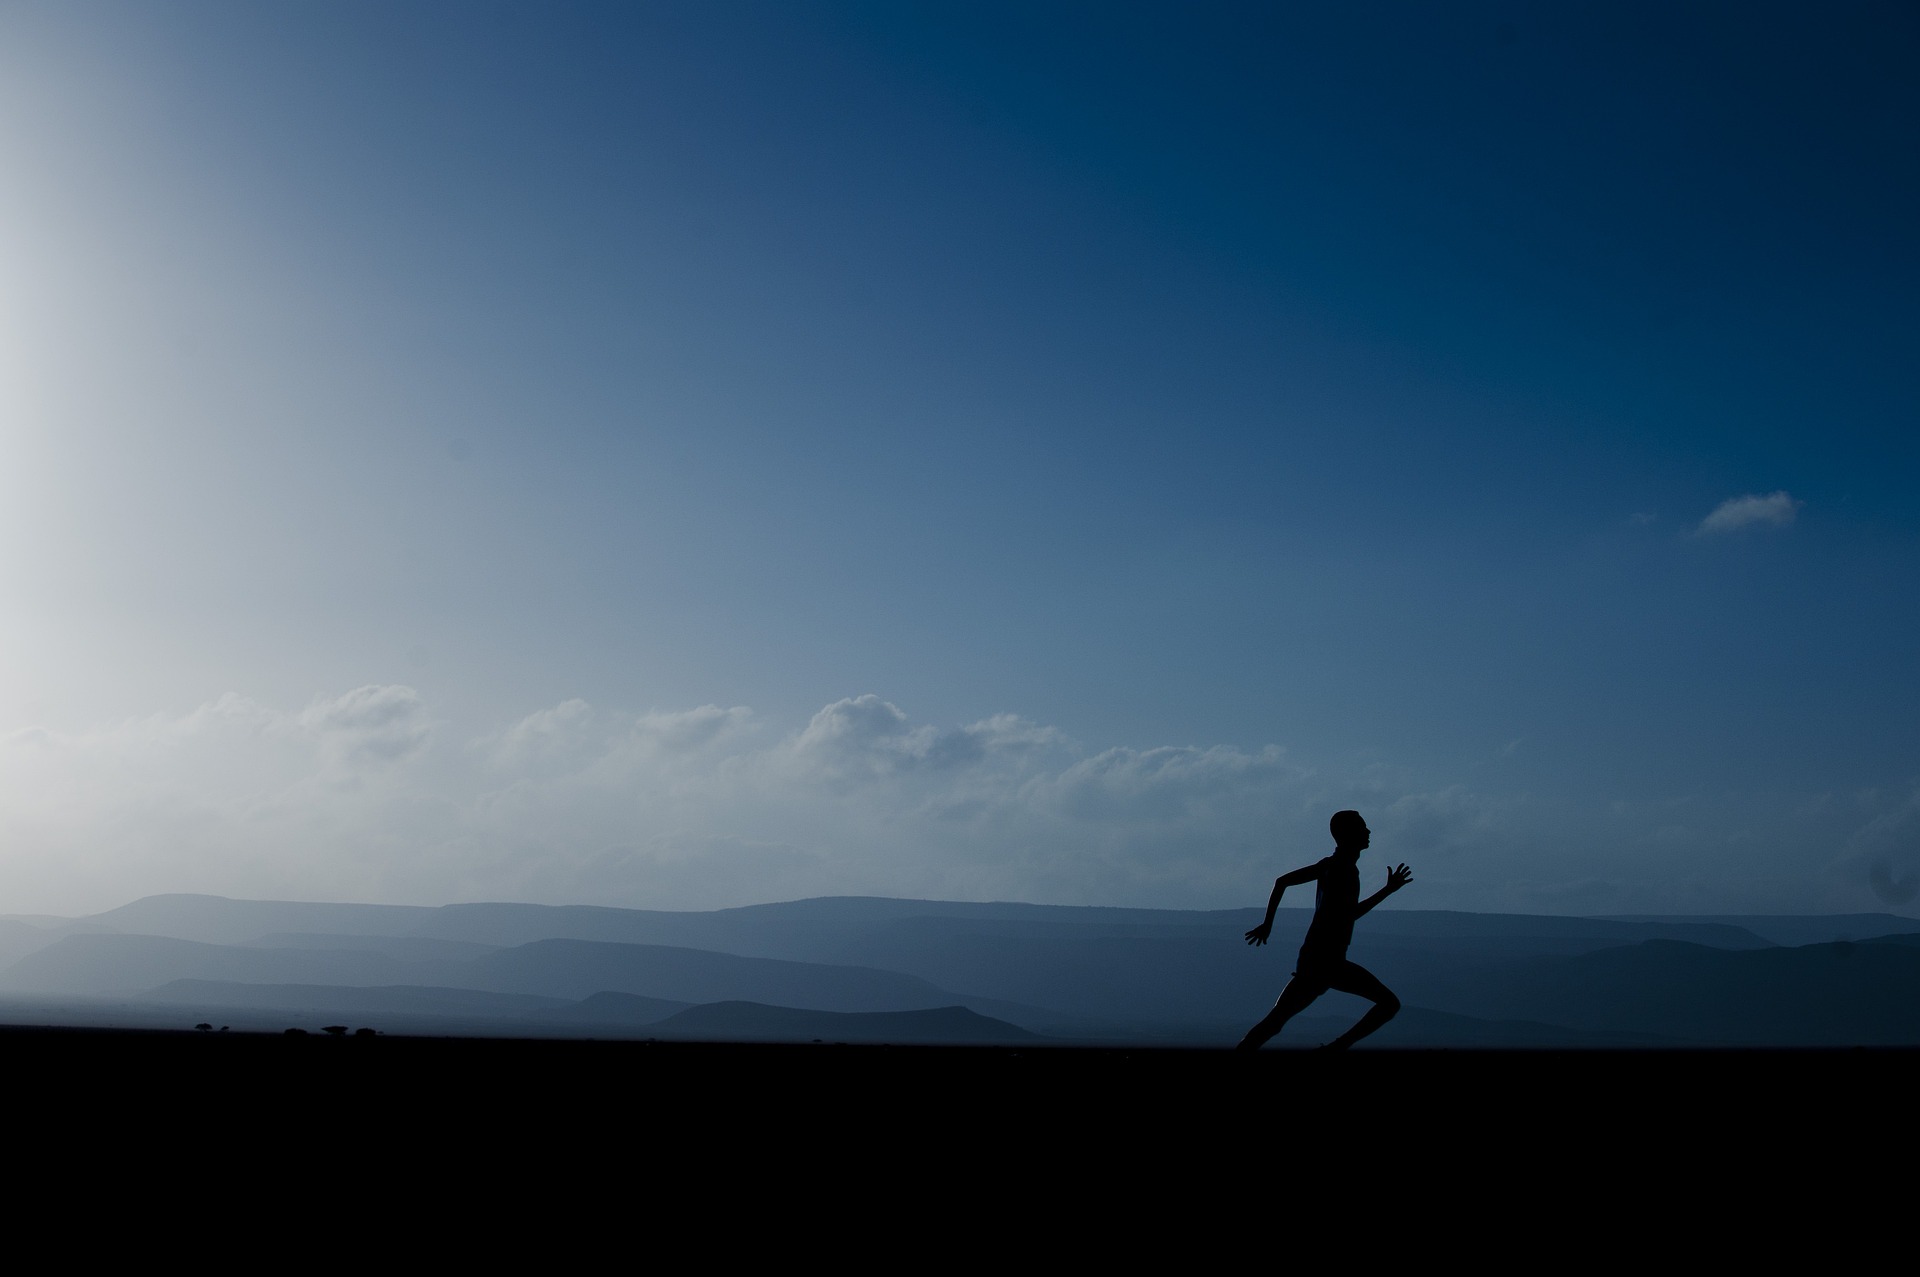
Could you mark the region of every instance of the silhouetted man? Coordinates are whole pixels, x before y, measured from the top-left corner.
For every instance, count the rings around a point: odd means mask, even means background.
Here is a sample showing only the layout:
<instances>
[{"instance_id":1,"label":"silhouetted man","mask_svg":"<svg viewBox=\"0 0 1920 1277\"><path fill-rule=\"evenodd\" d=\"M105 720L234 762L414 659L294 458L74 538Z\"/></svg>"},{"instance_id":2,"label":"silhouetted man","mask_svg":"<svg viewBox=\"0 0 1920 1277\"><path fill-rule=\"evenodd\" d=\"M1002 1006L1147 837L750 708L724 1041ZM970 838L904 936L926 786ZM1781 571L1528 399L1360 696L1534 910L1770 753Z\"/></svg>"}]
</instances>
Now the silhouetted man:
<instances>
[{"instance_id":1,"label":"silhouetted man","mask_svg":"<svg viewBox=\"0 0 1920 1277\"><path fill-rule=\"evenodd\" d=\"M1357 811L1336 812L1329 825L1337 847L1329 857L1276 878L1263 923L1245 933L1248 945L1266 945L1277 909L1286 887L1318 881L1315 910L1294 971L1271 1011L1237 1044L1240 1050L1256 1050L1278 1033L1287 1022L1330 988L1372 1000L1374 1006L1347 1032L1321 1049L1343 1050L1385 1025L1400 1009L1400 1001L1377 977L1346 957L1355 921L1411 880L1411 873L1403 863L1390 871L1384 888L1360 901L1357 859L1370 843L1370 832Z\"/></svg>"}]
</instances>

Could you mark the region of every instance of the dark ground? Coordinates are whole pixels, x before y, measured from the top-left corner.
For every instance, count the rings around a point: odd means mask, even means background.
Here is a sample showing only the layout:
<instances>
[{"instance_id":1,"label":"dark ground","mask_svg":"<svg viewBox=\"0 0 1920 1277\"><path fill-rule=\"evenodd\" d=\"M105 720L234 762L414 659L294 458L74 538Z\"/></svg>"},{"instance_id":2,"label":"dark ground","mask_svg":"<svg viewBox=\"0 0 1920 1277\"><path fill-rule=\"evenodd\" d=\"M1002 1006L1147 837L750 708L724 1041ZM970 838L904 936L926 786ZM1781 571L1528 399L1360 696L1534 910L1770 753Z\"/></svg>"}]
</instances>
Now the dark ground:
<instances>
[{"instance_id":1,"label":"dark ground","mask_svg":"<svg viewBox=\"0 0 1920 1277\"><path fill-rule=\"evenodd\" d=\"M127 1191L165 1218L185 1212L208 1229L262 1212L348 1245L376 1218L413 1241L537 1235L563 1249L607 1229L647 1252L691 1230L708 1247L838 1249L908 1225L940 1254L1019 1243L1115 1255L1169 1246L1204 1268L1270 1242L1287 1255L1331 1227L1372 1244L1558 1264L1646 1247L1779 1261L1814 1237L1822 1264L1852 1261L1836 1248L1905 1232L1918 1052L1896 1050L1668 1052L1277 1052L707 1044L0 1029L12 1115L10 1162L38 1176L78 1175L88 1199Z\"/></svg>"}]
</instances>

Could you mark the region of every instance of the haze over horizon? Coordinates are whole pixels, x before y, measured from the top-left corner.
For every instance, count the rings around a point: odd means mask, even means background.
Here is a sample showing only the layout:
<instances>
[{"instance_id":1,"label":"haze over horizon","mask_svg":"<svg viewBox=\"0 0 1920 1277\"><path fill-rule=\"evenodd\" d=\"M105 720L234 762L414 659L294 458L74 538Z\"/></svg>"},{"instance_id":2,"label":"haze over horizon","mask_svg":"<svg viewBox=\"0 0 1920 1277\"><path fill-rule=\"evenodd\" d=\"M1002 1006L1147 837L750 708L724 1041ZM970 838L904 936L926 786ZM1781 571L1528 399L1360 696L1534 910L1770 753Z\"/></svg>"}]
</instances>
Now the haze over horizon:
<instances>
[{"instance_id":1,"label":"haze over horizon","mask_svg":"<svg viewBox=\"0 0 1920 1277\"><path fill-rule=\"evenodd\" d=\"M1920 510L1914 505L1920 15L1901 5L1271 5L235 3L10 4L0 18L0 913L89 914L156 892L423 904L490 899L688 909L842 894L1202 908L1260 905L1275 873L1325 854L1329 813L1358 807L1375 830L1364 879L1407 860L1416 879L1388 908L1675 914L1912 910L1920 887Z\"/></svg>"}]
</instances>

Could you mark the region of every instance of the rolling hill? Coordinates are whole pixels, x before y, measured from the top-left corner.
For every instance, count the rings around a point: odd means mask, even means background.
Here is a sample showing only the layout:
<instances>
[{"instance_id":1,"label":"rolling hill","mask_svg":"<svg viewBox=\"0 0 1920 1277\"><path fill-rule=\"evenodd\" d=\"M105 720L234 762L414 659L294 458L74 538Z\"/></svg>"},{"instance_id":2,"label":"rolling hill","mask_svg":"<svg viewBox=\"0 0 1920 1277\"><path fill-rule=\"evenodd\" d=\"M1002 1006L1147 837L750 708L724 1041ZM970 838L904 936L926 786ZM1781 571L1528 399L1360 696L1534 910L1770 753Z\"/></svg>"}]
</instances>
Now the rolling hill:
<instances>
[{"instance_id":1,"label":"rolling hill","mask_svg":"<svg viewBox=\"0 0 1920 1277\"><path fill-rule=\"evenodd\" d=\"M825 1014L923 1013L953 1007L1057 1040L1229 1043L1265 1010L1286 980L1308 910L1281 910L1270 946L1249 949L1240 934L1260 917L1256 909L1203 912L831 897L701 913L491 903L428 907L249 901L177 895L151 897L84 919L0 918L0 990L16 995L295 1010L327 1005L365 1015L456 1018L571 1033L593 1023L623 1033L721 1003ZM1377 1044L1617 1045L1625 1042L1788 1045L1920 1043L1920 921L1882 914L1787 918L1578 918L1381 909L1360 926L1352 955L1394 987L1409 1008ZM1360 1004L1335 993L1311 1010L1330 1024L1350 1022Z\"/></svg>"}]
</instances>

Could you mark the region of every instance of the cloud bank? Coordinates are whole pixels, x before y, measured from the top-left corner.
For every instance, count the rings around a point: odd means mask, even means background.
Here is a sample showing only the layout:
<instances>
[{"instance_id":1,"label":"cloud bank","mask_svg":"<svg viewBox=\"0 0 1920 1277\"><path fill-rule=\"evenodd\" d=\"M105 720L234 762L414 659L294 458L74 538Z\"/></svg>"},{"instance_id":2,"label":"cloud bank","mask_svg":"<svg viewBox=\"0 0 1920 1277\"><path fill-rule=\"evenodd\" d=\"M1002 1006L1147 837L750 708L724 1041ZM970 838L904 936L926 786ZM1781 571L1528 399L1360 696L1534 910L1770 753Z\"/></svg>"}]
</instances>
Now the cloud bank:
<instances>
[{"instance_id":1,"label":"cloud bank","mask_svg":"<svg viewBox=\"0 0 1920 1277\"><path fill-rule=\"evenodd\" d=\"M785 732L743 706L623 714L571 699L474 738L452 738L412 687L369 685L289 711L232 694L179 715L154 715L68 736L33 728L1 739L0 834L11 852L0 868L0 887L17 910L84 911L164 890L275 897L410 901L517 899L676 908L716 907L809 895L880 894L1194 907L1252 901L1279 868L1325 854L1327 812L1358 804L1380 812L1375 828L1434 849L1474 819L1470 795L1410 798L1375 776L1334 780L1273 745L1085 748L1057 729L1008 712L949 727L920 722L874 693L837 700Z\"/></svg>"},{"instance_id":2,"label":"cloud bank","mask_svg":"<svg viewBox=\"0 0 1920 1277\"><path fill-rule=\"evenodd\" d=\"M1326 854L1328 814L1352 806L1368 814L1379 864L1407 860L1419 871L1420 898L1404 907L1603 913L1860 907L1869 888L1890 902L1919 867L1907 846L1918 800L1891 797L1856 803L1854 853L1838 865L1808 865L1790 817L1687 801L1597 813L1420 778L1378 763L1345 770L1302 762L1277 744L1087 748L1059 729L1007 712L950 727L924 723L874 693L837 700L787 730L738 705L624 714L572 698L481 735L453 736L412 687L365 686L288 711L232 694L178 715L156 715L69 735L31 728L0 739L0 892L15 912L87 913L155 892L420 903L498 899L665 908L710 908L808 896L850 894L1201 908L1260 905L1275 874ZM1831 812L1807 817L1809 828L1830 829ZM1772 850L1755 842L1755 827L1780 840Z\"/></svg>"}]
</instances>

